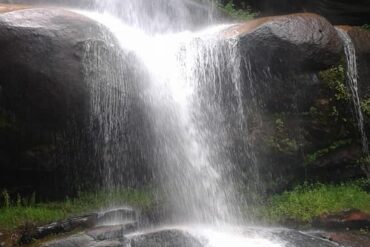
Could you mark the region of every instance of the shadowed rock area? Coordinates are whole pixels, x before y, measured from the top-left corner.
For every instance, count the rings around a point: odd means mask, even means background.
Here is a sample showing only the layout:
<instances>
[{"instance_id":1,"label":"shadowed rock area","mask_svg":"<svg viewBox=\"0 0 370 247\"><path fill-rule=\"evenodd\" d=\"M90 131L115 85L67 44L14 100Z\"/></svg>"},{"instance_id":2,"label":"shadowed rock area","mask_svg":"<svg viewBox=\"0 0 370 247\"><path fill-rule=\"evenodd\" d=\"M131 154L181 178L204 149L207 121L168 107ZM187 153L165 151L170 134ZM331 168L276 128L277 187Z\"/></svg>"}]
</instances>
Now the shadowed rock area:
<instances>
[{"instance_id":1,"label":"shadowed rock area","mask_svg":"<svg viewBox=\"0 0 370 247\"><path fill-rule=\"evenodd\" d=\"M94 184L99 186L101 176L99 167L110 165L103 162L99 150L105 134L94 132L101 123L94 112L96 108L103 109L106 101L113 98L104 93L112 89L120 99L120 108L114 113L124 115L126 120L134 122L140 117L139 110L134 106L138 102L129 100L137 96L136 89L143 81L133 74L139 70L133 68L137 62L133 56L122 52L114 37L101 25L84 16L58 8L31 8L15 5L5 6L1 5L1 9L6 12L0 15L0 55L4 58L0 62L0 161L2 171L0 177L2 188L12 188L21 193L31 193L37 191L38 196L50 198L57 196L63 197L64 193L75 191L74 186L90 187ZM128 148L132 155L137 147L133 143ZM136 114L130 119L129 115L132 110ZM132 128L130 133L135 136L137 132ZM115 131L124 131L117 127ZM123 156L128 155L122 151Z\"/></svg>"}]
</instances>

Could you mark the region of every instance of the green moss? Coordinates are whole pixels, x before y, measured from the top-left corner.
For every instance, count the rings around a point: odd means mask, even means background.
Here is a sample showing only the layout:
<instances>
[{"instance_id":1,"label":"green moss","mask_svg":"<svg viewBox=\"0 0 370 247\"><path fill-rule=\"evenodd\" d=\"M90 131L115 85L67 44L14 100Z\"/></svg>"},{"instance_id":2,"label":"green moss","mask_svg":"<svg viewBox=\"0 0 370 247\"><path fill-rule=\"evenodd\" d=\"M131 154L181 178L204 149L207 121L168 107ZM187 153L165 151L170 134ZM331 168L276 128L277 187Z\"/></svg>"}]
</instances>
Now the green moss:
<instances>
[{"instance_id":1,"label":"green moss","mask_svg":"<svg viewBox=\"0 0 370 247\"><path fill-rule=\"evenodd\" d=\"M361 28L367 31L370 31L370 24L363 24L365 25L361 26Z\"/></svg>"},{"instance_id":2,"label":"green moss","mask_svg":"<svg viewBox=\"0 0 370 247\"><path fill-rule=\"evenodd\" d=\"M274 135L270 137L267 141L267 143L274 152L278 153L287 154L291 154L295 153L298 149L297 141L291 138L290 137L286 128L285 123L283 118L279 117L275 119L275 131Z\"/></svg>"},{"instance_id":3,"label":"green moss","mask_svg":"<svg viewBox=\"0 0 370 247\"><path fill-rule=\"evenodd\" d=\"M92 211L117 205L128 205L145 210L149 210L152 206L154 201L150 192L146 190L138 190L123 188L112 191L100 191L96 193L81 193L78 197L73 199L67 198L63 201L59 202L35 203L35 197L34 193L30 198L21 198L18 196L13 200L10 199L9 194L3 192L2 198L5 196L6 200L2 199L3 203L0 209L0 229L11 230L23 225L30 224L37 225L49 223L58 220Z\"/></svg>"},{"instance_id":4,"label":"green moss","mask_svg":"<svg viewBox=\"0 0 370 247\"><path fill-rule=\"evenodd\" d=\"M362 100L361 105L361 109L364 114L369 117L370 117L370 98L369 98Z\"/></svg>"},{"instance_id":5,"label":"green moss","mask_svg":"<svg viewBox=\"0 0 370 247\"><path fill-rule=\"evenodd\" d=\"M336 67L331 68L327 70L319 72L319 77L330 89L334 91L334 94L335 100L340 101L349 101L351 97L349 93L346 88L345 82L346 78L344 66L345 65L341 64Z\"/></svg>"},{"instance_id":6,"label":"green moss","mask_svg":"<svg viewBox=\"0 0 370 247\"><path fill-rule=\"evenodd\" d=\"M246 6L245 5L243 9L237 9L233 2L233 0L230 0L229 2L224 5L219 3L218 6L219 9L227 15L235 19L240 20L249 20L255 18L256 14L256 13L253 12Z\"/></svg>"},{"instance_id":7,"label":"green moss","mask_svg":"<svg viewBox=\"0 0 370 247\"><path fill-rule=\"evenodd\" d=\"M357 209L370 213L370 194L363 189L364 184L368 185L370 180L361 180L361 181L342 184L340 185L333 185L315 184L311 185L306 183L282 194L273 196L269 201L268 206L263 209L263 214L269 221L278 222L284 222L290 220L305 223L309 222L314 218L324 213L337 213L347 209Z\"/></svg>"}]
</instances>

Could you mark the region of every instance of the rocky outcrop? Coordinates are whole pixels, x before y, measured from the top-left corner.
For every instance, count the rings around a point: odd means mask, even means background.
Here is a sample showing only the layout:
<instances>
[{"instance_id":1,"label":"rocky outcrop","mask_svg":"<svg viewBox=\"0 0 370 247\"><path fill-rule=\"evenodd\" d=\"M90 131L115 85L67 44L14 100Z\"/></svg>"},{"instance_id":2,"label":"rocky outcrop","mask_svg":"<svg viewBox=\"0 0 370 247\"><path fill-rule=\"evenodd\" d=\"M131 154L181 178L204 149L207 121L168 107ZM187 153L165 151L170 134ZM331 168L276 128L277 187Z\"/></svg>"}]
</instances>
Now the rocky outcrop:
<instances>
[{"instance_id":1,"label":"rocky outcrop","mask_svg":"<svg viewBox=\"0 0 370 247\"><path fill-rule=\"evenodd\" d=\"M325 69L338 63L342 53L342 43L334 27L323 17L313 14L293 14L293 15L270 17L258 19L235 26L226 31L226 36L237 36L240 40L241 51L244 57L249 58L261 70L266 72L271 71L278 71L283 69L285 74L289 70L312 71Z\"/></svg>"},{"instance_id":2,"label":"rocky outcrop","mask_svg":"<svg viewBox=\"0 0 370 247\"><path fill-rule=\"evenodd\" d=\"M362 229L366 229L370 228L370 214L364 212L359 210L349 210L334 214L324 214L313 220L313 226L315 227L329 229L331 230L336 229L359 230Z\"/></svg>"},{"instance_id":3,"label":"rocky outcrop","mask_svg":"<svg viewBox=\"0 0 370 247\"><path fill-rule=\"evenodd\" d=\"M103 126L102 118L115 116L126 120L125 125L130 119L130 112L135 112L132 121L140 117L139 111L125 95L134 98L136 88L145 80L140 80L133 74L139 71L135 58L131 55L124 53L113 36L105 27L86 17L70 11L56 8L28 8L24 6L11 5L6 7L7 12L0 15L0 56L7 59L0 59L0 161L1 165L0 188L18 188L17 193L37 191L39 197L48 193L48 197L63 195L69 186L88 186L99 184L98 180L101 175L96 174L100 167L104 165L99 143L112 133L102 132ZM138 148L133 144L126 149L133 154ZM125 130L117 126L115 133ZM138 134L133 127L130 135ZM113 90L115 97L108 96ZM127 157L127 153L122 152L123 156ZM132 105L128 111L128 104ZM133 140L139 139L133 136Z\"/></svg>"},{"instance_id":4,"label":"rocky outcrop","mask_svg":"<svg viewBox=\"0 0 370 247\"><path fill-rule=\"evenodd\" d=\"M231 234L226 232L215 232L211 235L204 234L202 231L188 231L184 229L168 228L162 229L155 229L149 232L144 231L140 233L140 231L128 234L127 233L112 239L96 240L89 236L83 233L79 234L55 241L50 242L42 245L44 247L58 247L79 246L83 247L94 246L102 246L111 247L116 246L131 247L161 247L165 246L178 247L196 247L209 246L209 242L214 243L217 239L218 234L222 235L223 234ZM244 240L246 245L255 243L257 244L266 242L269 243L278 243L283 242L288 246L313 247L327 247L338 246L334 243L309 234L293 230L275 229L262 228L258 229L254 228L245 228L242 236L234 233L236 237L242 244Z\"/></svg>"},{"instance_id":5,"label":"rocky outcrop","mask_svg":"<svg viewBox=\"0 0 370 247\"><path fill-rule=\"evenodd\" d=\"M303 176L308 181L335 182L343 181L365 176L359 167L358 161L362 155L358 137L356 122L352 115L351 97L346 90L346 70L343 43L335 27L324 18L315 14L293 14L293 15L262 18L231 27L223 34L228 37L238 38L242 56L243 82L243 94L246 104L249 108L249 132L245 134L253 141L252 146L256 156L261 176L265 182L267 191L280 191L300 181ZM363 59L361 53L366 54L367 34L363 33L358 42L359 60ZM369 89L366 82L362 82L361 93ZM360 68L360 73L367 71L366 66Z\"/></svg>"}]
</instances>

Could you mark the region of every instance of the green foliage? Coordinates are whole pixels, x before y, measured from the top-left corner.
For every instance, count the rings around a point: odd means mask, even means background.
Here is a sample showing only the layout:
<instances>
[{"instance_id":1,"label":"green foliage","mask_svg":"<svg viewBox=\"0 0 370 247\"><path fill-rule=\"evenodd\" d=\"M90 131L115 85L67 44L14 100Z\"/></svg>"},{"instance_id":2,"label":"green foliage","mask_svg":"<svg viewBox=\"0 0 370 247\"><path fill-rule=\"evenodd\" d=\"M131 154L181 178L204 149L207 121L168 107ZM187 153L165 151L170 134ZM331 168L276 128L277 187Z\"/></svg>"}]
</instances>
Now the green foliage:
<instances>
[{"instance_id":1,"label":"green foliage","mask_svg":"<svg viewBox=\"0 0 370 247\"><path fill-rule=\"evenodd\" d=\"M345 72L344 65L341 64L336 67L334 67L324 71L319 72L319 77L330 89L334 90L334 94L335 100L340 101L349 101L351 97L349 93L346 88L345 82L346 78Z\"/></svg>"},{"instance_id":2,"label":"green foliage","mask_svg":"<svg viewBox=\"0 0 370 247\"><path fill-rule=\"evenodd\" d=\"M368 99L365 99L362 101L360 107L361 105L361 109L363 113L367 116L370 116L370 98L366 98Z\"/></svg>"},{"instance_id":3,"label":"green foliage","mask_svg":"<svg viewBox=\"0 0 370 247\"><path fill-rule=\"evenodd\" d=\"M294 153L298 150L298 146L295 140L290 138L287 131L284 121L282 118L277 118L275 121L275 134L269 138L267 142L270 147L277 153L290 154Z\"/></svg>"},{"instance_id":4,"label":"green foliage","mask_svg":"<svg viewBox=\"0 0 370 247\"><path fill-rule=\"evenodd\" d=\"M346 140L341 140L334 142L329 146L322 149L318 150L313 153L306 155L305 160L305 165L308 165L313 163L319 159L320 158L325 156L326 155L331 153L331 152L336 150L341 147L351 144L352 140L350 139L344 139Z\"/></svg>"},{"instance_id":5,"label":"green foliage","mask_svg":"<svg viewBox=\"0 0 370 247\"><path fill-rule=\"evenodd\" d=\"M11 206L10 197L8 192L5 188L2 192L1 196L2 198L2 207L7 208L9 208Z\"/></svg>"},{"instance_id":6,"label":"green foliage","mask_svg":"<svg viewBox=\"0 0 370 247\"><path fill-rule=\"evenodd\" d=\"M219 3L218 6L219 9L226 14L231 17L238 20L249 20L255 18L256 14L257 13L253 13L250 9L246 7L243 9L237 9L233 2L233 0L230 0L229 2L224 5Z\"/></svg>"},{"instance_id":7,"label":"green foliage","mask_svg":"<svg viewBox=\"0 0 370 247\"><path fill-rule=\"evenodd\" d=\"M361 26L364 30L370 31L370 24L363 24L365 25Z\"/></svg>"},{"instance_id":8,"label":"green foliage","mask_svg":"<svg viewBox=\"0 0 370 247\"><path fill-rule=\"evenodd\" d=\"M314 218L324 213L337 213L347 209L358 209L366 212L370 212L370 194L364 190L362 186L370 184L370 180L363 180L359 181L337 185L311 184L306 183L280 195L276 195L270 198L268 205L263 211L264 216L270 221L277 222L283 222L291 220L304 223L309 223Z\"/></svg>"},{"instance_id":9,"label":"green foliage","mask_svg":"<svg viewBox=\"0 0 370 247\"><path fill-rule=\"evenodd\" d=\"M103 190L96 193L82 193L76 198L71 199L67 197L64 201L43 203L36 203L35 198L36 196L34 192L29 199L22 199L18 194L13 202L6 191L2 193L2 197L6 198L6 202L0 209L0 229L13 229L23 225L30 224L40 225L91 211L114 206L117 205L130 205L145 211L150 209L154 201L150 192L146 190L138 190L122 188L111 191Z\"/></svg>"}]
</instances>

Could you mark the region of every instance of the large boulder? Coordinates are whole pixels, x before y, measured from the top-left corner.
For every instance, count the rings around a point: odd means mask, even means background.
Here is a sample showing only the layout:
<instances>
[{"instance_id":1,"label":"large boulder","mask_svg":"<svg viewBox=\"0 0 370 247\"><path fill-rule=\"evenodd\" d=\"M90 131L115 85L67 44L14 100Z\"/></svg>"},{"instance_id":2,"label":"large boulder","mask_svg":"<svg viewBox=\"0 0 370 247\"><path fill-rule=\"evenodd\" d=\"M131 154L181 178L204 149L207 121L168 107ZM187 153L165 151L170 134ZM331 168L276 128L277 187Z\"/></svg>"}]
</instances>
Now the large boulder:
<instances>
[{"instance_id":1,"label":"large boulder","mask_svg":"<svg viewBox=\"0 0 370 247\"><path fill-rule=\"evenodd\" d=\"M98 184L96 180L105 174L97 174L101 166L105 165L103 155L103 142L113 142L118 147L121 140L125 130L123 126L127 124L131 117L140 117L137 108L127 106L135 103L135 88L139 81L134 74L136 61L133 55L123 52L112 34L104 27L91 19L73 12L57 8L35 8L13 5L3 7L5 13L0 14L0 96L0 187L16 188L29 192L36 191L38 195L63 195L62 191L73 185L80 184ZM120 160L140 150L133 144L120 152ZM132 128L126 138L138 139L136 129ZM107 127L106 119L110 119L110 128ZM117 152L112 146L110 151ZM129 112L136 112L132 116Z\"/></svg>"},{"instance_id":2,"label":"large boulder","mask_svg":"<svg viewBox=\"0 0 370 247\"><path fill-rule=\"evenodd\" d=\"M231 27L225 34L229 36L235 36L240 39L241 53L256 63L261 71L276 70L278 71L283 69L285 74L289 70L317 71L329 67L338 63L342 53L342 43L334 27L324 18L315 14L293 14L293 15L270 17L258 19Z\"/></svg>"}]
</instances>

